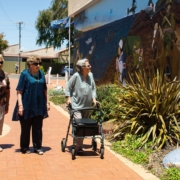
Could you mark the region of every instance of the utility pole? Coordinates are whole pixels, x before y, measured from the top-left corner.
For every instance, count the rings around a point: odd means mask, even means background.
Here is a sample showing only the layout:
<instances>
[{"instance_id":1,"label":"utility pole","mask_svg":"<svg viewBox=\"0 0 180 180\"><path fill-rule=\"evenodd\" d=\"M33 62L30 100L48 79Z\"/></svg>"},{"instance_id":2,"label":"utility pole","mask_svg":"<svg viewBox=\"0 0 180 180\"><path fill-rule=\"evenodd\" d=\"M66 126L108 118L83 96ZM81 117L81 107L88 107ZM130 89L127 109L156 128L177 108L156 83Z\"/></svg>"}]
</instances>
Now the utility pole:
<instances>
[{"instance_id":1,"label":"utility pole","mask_svg":"<svg viewBox=\"0 0 180 180\"><path fill-rule=\"evenodd\" d=\"M20 57L21 43L21 25L23 24L22 20L21 22L18 22L19 26L19 49L18 62L18 72L20 75Z\"/></svg>"}]
</instances>

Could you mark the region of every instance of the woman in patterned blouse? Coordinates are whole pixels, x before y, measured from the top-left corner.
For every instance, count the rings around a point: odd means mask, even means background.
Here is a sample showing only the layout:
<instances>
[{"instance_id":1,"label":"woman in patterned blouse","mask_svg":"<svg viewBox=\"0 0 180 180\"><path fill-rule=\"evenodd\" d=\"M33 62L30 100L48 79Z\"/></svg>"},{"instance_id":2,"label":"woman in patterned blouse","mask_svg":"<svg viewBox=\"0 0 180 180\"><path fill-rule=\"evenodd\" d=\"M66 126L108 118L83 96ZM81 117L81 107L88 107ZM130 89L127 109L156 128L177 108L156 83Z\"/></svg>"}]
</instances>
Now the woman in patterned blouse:
<instances>
[{"instance_id":1,"label":"woman in patterned blouse","mask_svg":"<svg viewBox=\"0 0 180 180\"><path fill-rule=\"evenodd\" d=\"M3 65L4 61L3 57L2 56L1 54L0 56L0 135L2 135L3 125L4 119L4 115L8 113L9 105L10 89L10 84L9 79L7 73L2 70ZM0 152L4 151L3 150L1 146L0 148Z\"/></svg>"}]
</instances>

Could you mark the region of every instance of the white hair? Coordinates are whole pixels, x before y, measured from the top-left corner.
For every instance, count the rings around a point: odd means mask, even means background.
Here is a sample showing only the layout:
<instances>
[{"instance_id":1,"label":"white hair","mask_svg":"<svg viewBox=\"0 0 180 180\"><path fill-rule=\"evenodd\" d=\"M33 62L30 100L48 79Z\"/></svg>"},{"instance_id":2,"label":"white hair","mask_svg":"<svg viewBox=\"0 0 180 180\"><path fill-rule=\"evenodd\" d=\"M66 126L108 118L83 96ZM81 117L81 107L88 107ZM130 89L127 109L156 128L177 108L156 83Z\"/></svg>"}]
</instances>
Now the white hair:
<instances>
[{"instance_id":1,"label":"white hair","mask_svg":"<svg viewBox=\"0 0 180 180\"><path fill-rule=\"evenodd\" d=\"M86 62L89 62L89 60L85 58L83 59L81 59L77 61L76 66L77 71L80 72L81 71L84 66L85 68Z\"/></svg>"}]
</instances>

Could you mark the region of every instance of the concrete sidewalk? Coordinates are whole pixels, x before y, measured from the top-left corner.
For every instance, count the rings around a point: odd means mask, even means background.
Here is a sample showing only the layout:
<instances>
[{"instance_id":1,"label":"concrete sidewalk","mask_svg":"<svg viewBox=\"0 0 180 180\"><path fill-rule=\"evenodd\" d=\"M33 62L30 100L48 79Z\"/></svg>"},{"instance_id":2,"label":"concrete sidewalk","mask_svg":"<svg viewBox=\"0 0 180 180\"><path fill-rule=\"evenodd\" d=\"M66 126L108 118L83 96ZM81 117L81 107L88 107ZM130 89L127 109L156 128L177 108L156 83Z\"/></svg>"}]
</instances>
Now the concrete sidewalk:
<instances>
[{"instance_id":1,"label":"concrete sidewalk","mask_svg":"<svg viewBox=\"0 0 180 180\"><path fill-rule=\"evenodd\" d=\"M78 180L110 180L108 179L117 180L154 180L158 178L149 173L144 171L144 169L130 162L118 155L114 153L106 146L104 160L100 159L99 154L92 151L90 145L90 140L85 138L85 151L82 156L76 156L76 160L71 160L71 153L72 137L69 137L65 153L61 152L60 145L61 139L65 137L69 121L69 117L67 113L59 107L52 105L49 114L49 118L44 120L43 129L43 149L45 153L41 156L34 153L28 154L22 154L19 149L20 130L20 126L19 122L12 122L11 120L13 111L16 101L16 93L15 89L17 84L18 79L10 79L11 83L11 93L9 113L5 117L5 124L3 134L0 138L0 144L4 149L4 151L0 153L0 180L29 180ZM62 81L63 88L65 84ZM30 148L32 151L32 142ZM51 83L49 86L54 87Z\"/></svg>"}]
</instances>

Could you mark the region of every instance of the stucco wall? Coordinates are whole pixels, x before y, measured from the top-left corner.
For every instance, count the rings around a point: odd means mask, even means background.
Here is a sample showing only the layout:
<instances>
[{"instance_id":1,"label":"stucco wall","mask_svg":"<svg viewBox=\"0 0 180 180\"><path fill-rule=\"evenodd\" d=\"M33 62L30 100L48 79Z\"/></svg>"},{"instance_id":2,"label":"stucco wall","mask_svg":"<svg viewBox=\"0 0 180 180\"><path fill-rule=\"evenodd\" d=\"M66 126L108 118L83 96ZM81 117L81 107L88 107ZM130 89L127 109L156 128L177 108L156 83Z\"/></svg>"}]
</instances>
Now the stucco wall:
<instances>
[{"instance_id":1,"label":"stucco wall","mask_svg":"<svg viewBox=\"0 0 180 180\"><path fill-rule=\"evenodd\" d=\"M18 54L19 52L19 44L15 44L17 45L12 45L7 48L4 52L4 54Z\"/></svg>"},{"instance_id":2,"label":"stucco wall","mask_svg":"<svg viewBox=\"0 0 180 180\"><path fill-rule=\"evenodd\" d=\"M101 1L96 2L96 4L92 5L89 7L84 7L85 5L84 6L85 3L80 4L78 1L77 5L82 10L77 13L77 12L76 13L74 20L74 25L76 29L76 30L83 31L88 31L101 26L112 22L123 18L127 16L127 9L131 7L132 3L132 1L124 1L122 4L122 1L118 0L99 0ZM145 9L147 6L148 1L142 1L140 5L139 3L138 6L136 10L135 11L136 13L142 9ZM76 4L74 4L73 10L76 11L77 11ZM92 1L89 4L95 3L95 2L96 1ZM73 3L77 2L76 0L73 1ZM132 13L128 14L131 15Z\"/></svg>"},{"instance_id":3,"label":"stucco wall","mask_svg":"<svg viewBox=\"0 0 180 180\"><path fill-rule=\"evenodd\" d=\"M83 10L92 6L101 0L68 0L68 16L73 16Z\"/></svg>"},{"instance_id":4,"label":"stucco wall","mask_svg":"<svg viewBox=\"0 0 180 180\"><path fill-rule=\"evenodd\" d=\"M26 56L33 55L33 54L41 56L52 57L57 57L56 52L55 52L53 47L51 47L47 49L45 48L39 49L31 51L24 52L20 53L22 54L23 57L23 55Z\"/></svg>"},{"instance_id":5,"label":"stucco wall","mask_svg":"<svg viewBox=\"0 0 180 180\"><path fill-rule=\"evenodd\" d=\"M59 62L64 63L68 63L69 61L69 55L68 48L66 51L60 52L58 54L58 58ZM70 60L71 62L69 63L73 63L73 58L72 54ZM71 51L72 53L72 50Z\"/></svg>"}]
</instances>

